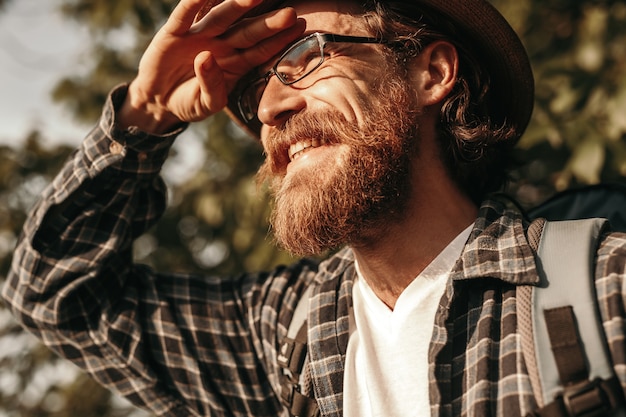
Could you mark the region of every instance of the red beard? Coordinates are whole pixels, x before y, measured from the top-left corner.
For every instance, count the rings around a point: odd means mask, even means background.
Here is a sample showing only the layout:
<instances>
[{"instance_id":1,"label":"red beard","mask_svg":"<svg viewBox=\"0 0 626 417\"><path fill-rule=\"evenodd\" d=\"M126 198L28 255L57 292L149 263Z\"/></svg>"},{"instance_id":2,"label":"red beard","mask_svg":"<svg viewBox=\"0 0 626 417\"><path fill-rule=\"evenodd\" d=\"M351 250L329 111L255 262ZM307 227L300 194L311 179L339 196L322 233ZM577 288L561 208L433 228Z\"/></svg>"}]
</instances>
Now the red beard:
<instances>
[{"instance_id":1,"label":"red beard","mask_svg":"<svg viewBox=\"0 0 626 417\"><path fill-rule=\"evenodd\" d=\"M385 231L387 225L402 214L410 193L410 161L416 151L417 133L416 113L407 110L415 107L405 84L400 80L388 80L377 90L385 93L367 107L367 121L361 125L348 122L337 112L320 114L302 112L294 115L282 126L272 130L264 142L267 158L259 172L259 180L268 182L275 199L275 206L271 221L275 236L281 246L296 255L319 254L346 244L359 244L375 238ZM290 144L307 139L317 139L322 146L347 145L347 152L337 152L332 160L322 164L326 169L322 172L311 172L311 167L287 174L286 169L289 162L287 151Z\"/></svg>"}]
</instances>

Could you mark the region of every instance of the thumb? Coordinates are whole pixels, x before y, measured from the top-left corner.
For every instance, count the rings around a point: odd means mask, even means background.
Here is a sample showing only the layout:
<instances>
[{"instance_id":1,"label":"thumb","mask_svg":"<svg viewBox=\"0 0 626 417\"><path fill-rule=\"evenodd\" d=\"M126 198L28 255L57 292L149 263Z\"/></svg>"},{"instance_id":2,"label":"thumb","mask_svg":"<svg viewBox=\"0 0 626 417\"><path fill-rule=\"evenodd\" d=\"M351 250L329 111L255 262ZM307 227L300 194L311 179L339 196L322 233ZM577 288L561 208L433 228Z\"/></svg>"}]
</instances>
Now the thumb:
<instances>
[{"instance_id":1,"label":"thumb","mask_svg":"<svg viewBox=\"0 0 626 417\"><path fill-rule=\"evenodd\" d=\"M227 103L227 91L223 72L210 52L204 51L197 55L194 61L194 71L200 87L200 104L202 108L202 112L207 115L215 113L219 111L225 107Z\"/></svg>"}]
</instances>

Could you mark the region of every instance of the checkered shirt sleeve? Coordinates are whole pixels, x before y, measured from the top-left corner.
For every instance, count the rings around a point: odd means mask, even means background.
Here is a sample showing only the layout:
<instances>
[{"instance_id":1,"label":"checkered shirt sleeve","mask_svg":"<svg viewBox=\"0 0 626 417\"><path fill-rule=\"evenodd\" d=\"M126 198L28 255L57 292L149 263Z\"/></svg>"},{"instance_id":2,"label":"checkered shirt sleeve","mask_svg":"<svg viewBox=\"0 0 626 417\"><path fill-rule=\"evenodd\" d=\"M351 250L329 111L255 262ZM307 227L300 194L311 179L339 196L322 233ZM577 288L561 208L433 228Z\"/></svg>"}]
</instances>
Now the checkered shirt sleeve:
<instances>
[{"instance_id":1,"label":"checkered shirt sleeve","mask_svg":"<svg viewBox=\"0 0 626 417\"><path fill-rule=\"evenodd\" d=\"M131 257L132 241L156 221L165 209L165 187L158 174L174 139L184 128L162 137L150 136L132 129L121 131L114 123L114 108L123 101L126 90L120 86L111 96L100 123L88 136L80 148L72 154L61 172L46 190L26 222L3 293L4 298L19 321L54 351L77 364L102 384L159 416L275 416L283 412L276 394L279 385L275 361L277 340L286 333L285 326L305 281L314 275L315 264L306 261L267 274L245 275L233 278L163 275L133 263Z\"/></svg>"}]
</instances>

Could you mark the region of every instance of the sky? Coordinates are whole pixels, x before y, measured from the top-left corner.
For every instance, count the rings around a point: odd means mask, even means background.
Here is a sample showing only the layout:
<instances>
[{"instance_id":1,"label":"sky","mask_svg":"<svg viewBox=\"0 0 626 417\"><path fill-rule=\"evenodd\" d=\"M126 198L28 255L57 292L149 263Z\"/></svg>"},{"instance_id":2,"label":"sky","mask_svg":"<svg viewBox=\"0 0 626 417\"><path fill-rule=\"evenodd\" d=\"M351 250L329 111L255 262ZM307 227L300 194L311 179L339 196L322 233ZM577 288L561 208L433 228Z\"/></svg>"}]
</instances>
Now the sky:
<instances>
[{"instance_id":1,"label":"sky","mask_svg":"<svg viewBox=\"0 0 626 417\"><path fill-rule=\"evenodd\" d=\"M50 96L55 83L64 75L72 74L81 67L81 56L88 46L88 33L86 29L64 18L57 10L59 2L52 0L12 0L0 14L0 144L13 143L22 139L36 127L43 133L46 140L55 143L78 143L90 127L76 124L61 105L53 103Z\"/></svg>"},{"instance_id":2,"label":"sky","mask_svg":"<svg viewBox=\"0 0 626 417\"><path fill-rule=\"evenodd\" d=\"M75 74L87 69L88 63L89 35L87 28L65 18L58 10L59 0L12 0L6 8L0 12L0 144L19 144L35 127L43 134L44 145L55 146L59 144L78 145L91 129L90 125L77 123L69 112L60 104L52 102L51 93L56 83L64 76ZM185 140L176 142L177 156L168 161L165 171L166 178L172 183L182 182L200 166L204 157L202 143L203 133L191 130L185 134ZM113 33L111 41L117 44L129 41L124 33Z\"/></svg>"}]
</instances>

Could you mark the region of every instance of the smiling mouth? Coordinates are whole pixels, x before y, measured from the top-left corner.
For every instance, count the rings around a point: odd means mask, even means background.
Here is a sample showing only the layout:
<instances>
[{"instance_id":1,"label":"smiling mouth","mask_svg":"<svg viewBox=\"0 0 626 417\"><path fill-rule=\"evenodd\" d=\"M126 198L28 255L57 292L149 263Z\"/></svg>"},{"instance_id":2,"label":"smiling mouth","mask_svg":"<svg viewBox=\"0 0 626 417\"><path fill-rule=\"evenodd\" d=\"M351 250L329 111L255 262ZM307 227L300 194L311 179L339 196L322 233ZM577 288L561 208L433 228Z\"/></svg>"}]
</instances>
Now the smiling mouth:
<instances>
[{"instance_id":1,"label":"smiling mouth","mask_svg":"<svg viewBox=\"0 0 626 417\"><path fill-rule=\"evenodd\" d=\"M311 149L313 149L321 146L321 142L318 140L310 140L308 141L300 141L293 144L289 147L289 153L288 151L290 161L294 161L301 156L306 152Z\"/></svg>"}]
</instances>

